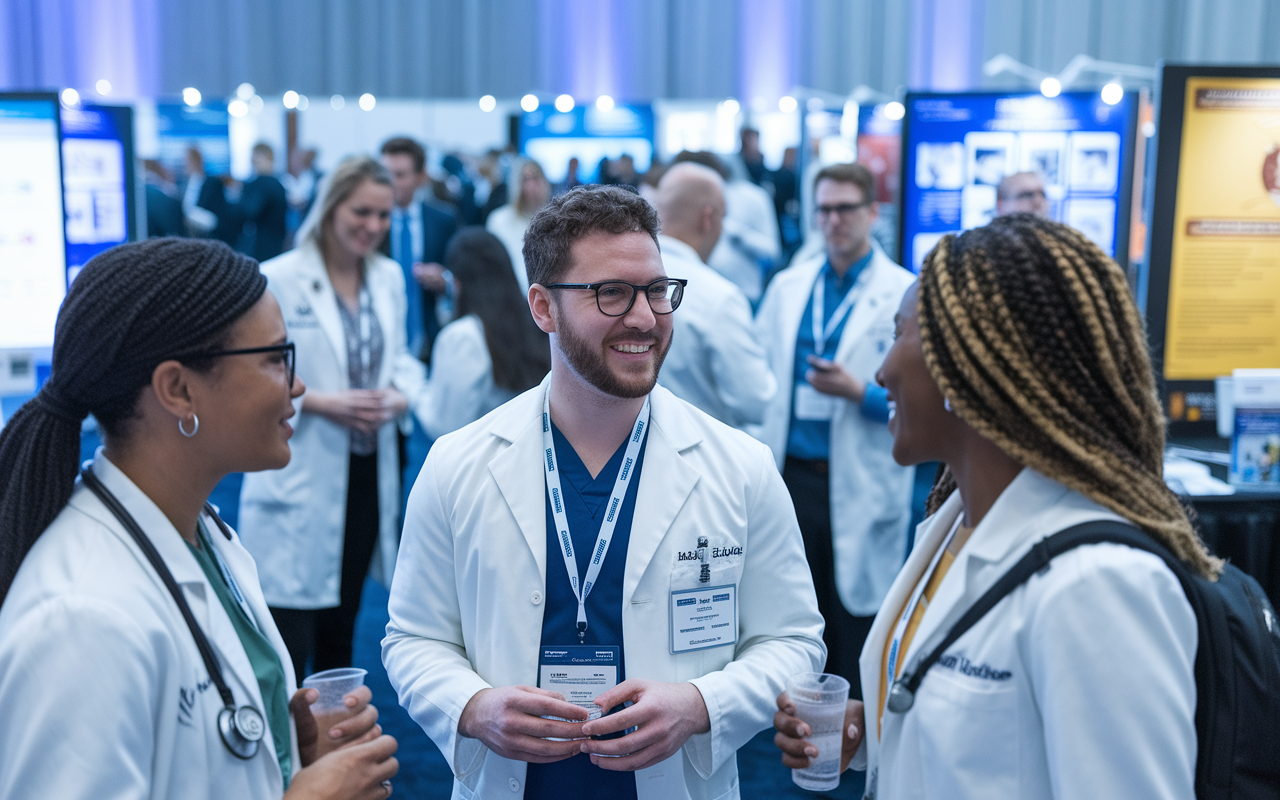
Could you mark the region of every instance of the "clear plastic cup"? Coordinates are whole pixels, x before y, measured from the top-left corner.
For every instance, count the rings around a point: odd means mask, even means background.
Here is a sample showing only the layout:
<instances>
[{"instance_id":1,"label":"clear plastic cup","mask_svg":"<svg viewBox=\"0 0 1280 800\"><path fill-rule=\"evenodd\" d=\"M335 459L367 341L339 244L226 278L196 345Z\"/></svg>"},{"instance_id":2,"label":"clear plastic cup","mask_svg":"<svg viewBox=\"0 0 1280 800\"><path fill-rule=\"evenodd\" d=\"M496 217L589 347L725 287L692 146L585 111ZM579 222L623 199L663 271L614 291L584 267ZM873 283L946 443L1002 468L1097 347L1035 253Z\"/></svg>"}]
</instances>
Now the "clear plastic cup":
<instances>
[{"instance_id":1,"label":"clear plastic cup","mask_svg":"<svg viewBox=\"0 0 1280 800\"><path fill-rule=\"evenodd\" d=\"M367 671L359 668L341 668L328 670L310 675L303 681L302 688L315 688L319 693L319 697L310 707L319 729L322 732L352 715L351 710L346 707L343 701L347 694L363 685Z\"/></svg>"},{"instance_id":2,"label":"clear plastic cup","mask_svg":"<svg viewBox=\"0 0 1280 800\"><path fill-rule=\"evenodd\" d=\"M842 749L844 721L850 686L849 682L840 676L824 673L802 673L792 677L787 686L787 693L796 710L796 716L810 726L811 734L805 739L817 747L818 755L807 769L792 769L793 782L801 788L812 791L828 791L838 787L840 780L840 761Z\"/></svg>"}]
</instances>

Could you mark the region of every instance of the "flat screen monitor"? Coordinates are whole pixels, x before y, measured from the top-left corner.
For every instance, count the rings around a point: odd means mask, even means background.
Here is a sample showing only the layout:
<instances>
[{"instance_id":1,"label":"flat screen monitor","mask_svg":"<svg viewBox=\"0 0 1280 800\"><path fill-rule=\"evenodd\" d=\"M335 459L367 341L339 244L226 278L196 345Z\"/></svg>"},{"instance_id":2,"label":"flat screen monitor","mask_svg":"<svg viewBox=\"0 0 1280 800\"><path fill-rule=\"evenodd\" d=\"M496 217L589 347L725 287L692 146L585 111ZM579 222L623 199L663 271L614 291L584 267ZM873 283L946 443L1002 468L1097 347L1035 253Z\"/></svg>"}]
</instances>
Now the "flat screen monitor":
<instances>
[{"instance_id":1,"label":"flat screen monitor","mask_svg":"<svg viewBox=\"0 0 1280 800\"><path fill-rule=\"evenodd\" d=\"M182 103L156 103L158 149L158 160L175 175L186 177L186 157L188 149L194 147L201 153L204 164L204 173L208 176L221 176L230 174L231 164L229 130L230 117L225 102L215 101L192 107Z\"/></svg>"},{"instance_id":2,"label":"flat screen monitor","mask_svg":"<svg viewBox=\"0 0 1280 800\"><path fill-rule=\"evenodd\" d=\"M0 214L0 350L31 350L52 347L57 313L67 288L59 114L59 102L56 94L9 94L0 94Z\"/></svg>"},{"instance_id":3,"label":"flat screen monitor","mask_svg":"<svg viewBox=\"0 0 1280 800\"><path fill-rule=\"evenodd\" d=\"M600 183L599 167L603 159L616 159L624 155L632 156L636 172L642 174L649 169L653 156L656 130L653 109L646 105L618 105L607 111L591 106L579 106L566 113L544 108L522 114L519 125L520 151L540 164L551 183L562 183L566 178L570 159L575 157L579 160L578 179L584 183Z\"/></svg>"},{"instance_id":4,"label":"flat screen monitor","mask_svg":"<svg viewBox=\"0 0 1280 800\"><path fill-rule=\"evenodd\" d=\"M1078 229L1123 265L1127 264L1133 150L1138 100L1136 93L1126 92L1115 106L1104 102L1099 92L1065 92L1051 99L1039 93L908 93L905 100L899 237L901 264L917 272L925 256L944 235L986 225L996 214L997 187L1003 177L1020 172L1038 172L1044 179L1051 217Z\"/></svg>"},{"instance_id":5,"label":"flat screen monitor","mask_svg":"<svg viewBox=\"0 0 1280 800\"><path fill-rule=\"evenodd\" d=\"M1280 368L1280 67L1160 66L1154 186L1150 196L1149 261L1138 288L1146 312L1150 344L1172 436L1213 436L1217 414L1213 380L1238 368Z\"/></svg>"},{"instance_id":6,"label":"flat screen monitor","mask_svg":"<svg viewBox=\"0 0 1280 800\"><path fill-rule=\"evenodd\" d=\"M63 108L61 114L64 197L66 210L66 242L69 284L86 263L98 253L137 237L137 226L132 111L129 107L83 105Z\"/></svg>"}]
</instances>

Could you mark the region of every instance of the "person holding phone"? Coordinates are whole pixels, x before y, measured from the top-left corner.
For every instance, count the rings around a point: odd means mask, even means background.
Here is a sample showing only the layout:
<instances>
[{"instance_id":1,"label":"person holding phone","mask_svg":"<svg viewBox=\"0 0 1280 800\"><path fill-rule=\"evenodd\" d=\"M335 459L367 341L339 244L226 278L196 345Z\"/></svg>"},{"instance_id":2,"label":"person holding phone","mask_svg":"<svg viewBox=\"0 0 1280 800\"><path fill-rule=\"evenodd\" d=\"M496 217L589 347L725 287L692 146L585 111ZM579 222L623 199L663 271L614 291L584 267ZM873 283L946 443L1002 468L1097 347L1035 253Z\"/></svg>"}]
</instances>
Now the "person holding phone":
<instances>
[{"instance_id":1,"label":"person holding phone","mask_svg":"<svg viewBox=\"0 0 1280 800\"><path fill-rule=\"evenodd\" d=\"M51 377L0 431L0 704L15 723L0 726L0 797L93 800L106 797L372 800L390 796L397 742L381 733L367 687L347 695L348 719L320 732L309 710L315 690L297 691L291 661L261 592L253 559L206 500L227 473L279 468L289 462L294 401L304 393L279 307L255 261L210 240L152 239L111 249L91 260L73 283L58 315ZM93 413L106 441L78 480L81 423Z\"/></svg>"}]
</instances>

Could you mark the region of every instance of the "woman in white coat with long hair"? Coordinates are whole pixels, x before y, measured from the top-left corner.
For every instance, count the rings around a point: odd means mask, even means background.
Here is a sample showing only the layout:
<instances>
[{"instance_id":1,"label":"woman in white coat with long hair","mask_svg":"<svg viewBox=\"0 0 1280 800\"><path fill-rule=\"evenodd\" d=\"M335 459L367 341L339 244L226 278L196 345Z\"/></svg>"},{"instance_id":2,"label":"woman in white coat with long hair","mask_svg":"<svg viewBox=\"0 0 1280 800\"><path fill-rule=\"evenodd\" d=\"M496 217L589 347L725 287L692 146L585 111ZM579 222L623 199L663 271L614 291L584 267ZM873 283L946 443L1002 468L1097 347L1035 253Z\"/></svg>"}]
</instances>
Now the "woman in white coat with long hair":
<instances>
[{"instance_id":1,"label":"woman in white coat with long hair","mask_svg":"<svg viewBox=\"0 0 1280 800\"><path fill-rule=\"evenodd\" d=\"M400 524L400 462L397 423L407 423L406 412L425 387L425 369L407 350L405 327L407 300L403 275L397 263L376 251L389 228L393 197L390 176L376 160L361 156L344 159L324 182L310 215L299 231L297 248L263 264L262 268L282 308L290 337L297 345L297 371L309 387L300 404L292 461L283 469L246 476L242 489L239 523L246 546L258 562L264 593L300 675L310 660L312 672L351 665L353 629L365 578L369 572L388 582L396 554Z\"/></svg>"},{"instance_id":2,"label":"woman in white coat with long hair","mask_svg":"<svg viewBox=\"0 0 1280 800\"><path fill-rule=\"evenodd\" d=\"M1114 543L1089 544L1066 551L1007 595L952 644L917 685L913 702L888 702L889 689L940 643L957 619L1039 542L1075 524L1102 520L1132 524L1170 552L1192 573L1215 580L1222 565L1205 550L1180 502L1162 480L1164 425L1142 323L1123 271L1080 232L1025 213L941 241L924 262L918 285L907 292L896 316L896 339L878 375L896 408L889 424L898 463L944 462L929 501L930 517L918 528L917 543L880 609L861 656L864 703L849 702L842 764L866 765L868 795L880 798L1192 798L1197 761L1195 661L1198 637L1196 616L1174 572L1155 554ZM801 768L816 752L785 693L774 725L785 765Z\"/></svg>"},{"instance_id":3,"label":"woman in white coat with long hair","mask_svg":"<svg viewBox=\"0 0 1280 800\"><path fill-rule=\"evenodd\" d=\"M290 461L292 401L302 394L279 305L254 261L217 241L154 239L113 248L91 260L73 283L58 315L50 380L0 431L0 702L6 721L0 728L0 797L93 800L100 798L207 799L387 798L396 768L394 738L380 735L367 687L346 696L353 715L334 730L318 731L308 706L317 691L297 691L291 662L261 594L253 560L206 500L227 473L280 468ZM106 443L78 477L82 422L89 413L96 417Z\"/></svg>"},{"instance_id":4,"label":"woman in white coat with long hair","mask_svg":"<svg viewBox=\"0 0 1280 800\"><path fill-rule=\"evenodd\" d=\"M550 369L549 338L536 326L512 270L511 258L500 240L477 225L457 231L450 242L444 259L455 289L454 320L442 328L433 344L430 381L415 408L416 416L433 439L471 423L526 390L539 384Z\"/></svg>"},{"instance_id":5,"label":"woman in white coat with long hair","mask_svg":"<svg viewBox=\"0 0 1280 800\"><path fill-rule=\"evenodd\" d=\"M509 184L512 200L491 213L485 223L486 229L500 239L507 249L513 265L513 272L519 282L522 293L529 289L523 254L523 241L525 232L534 214L551 199L552 187L539 163L531 159L524 159L517 162Z\"/></svg>"}]
</instances>

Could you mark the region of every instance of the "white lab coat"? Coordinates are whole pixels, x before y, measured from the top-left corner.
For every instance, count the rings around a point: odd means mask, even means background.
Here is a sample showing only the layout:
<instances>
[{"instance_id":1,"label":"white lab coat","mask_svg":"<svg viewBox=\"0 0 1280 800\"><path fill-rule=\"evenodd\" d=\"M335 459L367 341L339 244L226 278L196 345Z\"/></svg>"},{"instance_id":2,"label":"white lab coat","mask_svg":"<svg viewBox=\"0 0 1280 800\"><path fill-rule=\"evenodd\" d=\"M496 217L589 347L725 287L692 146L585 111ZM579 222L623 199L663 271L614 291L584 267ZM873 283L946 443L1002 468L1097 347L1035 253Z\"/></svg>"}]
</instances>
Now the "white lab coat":
<instances>
[{"instance_id":1,"label":"white lab coat","mask_svg":"<svg viewBox=\"0 0 1280 800\"><path fill-rule=\"evenodd\" d=\"M495 385L491 359L482 323L478 316L471 314L453 321L440 330L433 343L430 380L415 406L415 415L430 438L438 438L478 419L515 396L514 392Z\"/></svg>"},{"instance_id":2,"label":"white lab coat","mask_svg":"<svg viewBox=\"0 0 1280 800\"><path fill-rule=\"evenodd\" d=\"M873 616L904 560L914 471L900 466L892 459L892 437L883 423L866 418L856 404L839 400L830 428L830 496L836 581L842 603L852 615ZM766 343L769 360L779 386L762 425L747 429L771 447L780 470L785 460L794 393L793 370L798 329L826 255L779 272L769 286L756 318L759 341ZM874 385L875 375L893 340L895 315L904 292L915 278L877 249L858 280L859 297L843 329L834 359L856 378Z\"/></svg>"},{"instance_id":3,"label":"white lab coat","mask_svg":"<svg viewBox=\"0 0 1280 800\"><path fill-rule=\"evenodd\" d=\"M906 714L884 713L882 734L878 735L874 707L879 696L885 643L907 601L963 508L957 492L919 528L915 547L874 622L860 658L863 696L869 699L866 742L857 758L869 756L868 795L887 800L903 798L1064 798L1105 797L1171 800L1194 797L1197 622L1177 578L1157 556L1119 544L1081 546L1054 559L1048 571L1030 578L959 639L926 676ZM919 654L931 651L969 607L1041 538L1081 522L1120 517L1076 492L1032 470L1025 468L996 501L958 554L926 610L902 664L909 668Z\"/></svg>"},{"instance_id":4,"label":"white lab coat","mask_svg":"<svg viewBox=\"0 0 1280 800\"><path fill-rule=\"evenodd\" d=\"M664 266L667 276L689 280L682 303L673 315L674 336L660 373L660 382L677 396L724 423L737 428L761 422L767 405L777 390L777 383L766 359L764 349L757 340L749 304L737 287L701 261L696 251L685 242L666 236L658 236Z\"/></svg>"},{"instance_id":5,"label":"white lab coat","mask_svg":"<svg viewBox=\"0 0 1280 800\"><path fill-rule=\"evenodd\" d=\"M190 631L170 593L127 531L86 486L77 485L70 502L31 548L0 611L0 705L7 721L0 728L0 797L93 800L101 798L212 800L281 798L283 783L269 725L255 757L245 762L227 751L218 733L217 718L223 707ZM230 619L182 538L160 509L99 451L93 466L96 475L138 522L175 578L214 651L237 704L266 711L251 664ZM227 541L211 518L204 518L210 540L235 579L257 622L280 658L288 693L296 686L291 662L259 588L254 562L235 537ZM290 724L293 771L300 767L295 728Z\"/></svg>"},{"instance_id":6,"label":"white lab coat","mask_svg":"<svg viewBox=\"0 0 1280 800\"><path fill-rule=\"evenodd\" d=\"M747 436L720 424L658 386L651 394L651 422L625 568L622 614L627 677L671 682L690 681L699 688L708 708L712 731L691 737L672 758L636 774L641 800L738 798L736 750L772 721L775 697L792 674L820 669L825 657L820 616L792 505L766 450ZM459 716L475 692L492 686L536 685L546 582L546 543L542 414L546 381L472 425L436 441L411 494L398 570L392 586L383 659L401 702L441 750L455 775L453 798L521 797L527 764L498 757L477 740L458 735ZM671 655L669 592L699 586L699 562L677 560L678 551L693 549L698 536L709 536L711 547L742 546L742 552L713 560L711 584L738 584L738 645Z\"/></svg>"},{"instance_id":7,"label":"white lab coat","mask_svg":"<svg viewBox=\"0 0 1280 800\"><path fill-rule=\"evenodd\" d=\"M709 265L741 289L745 296L752 302L759 300L762 292L764 273L760 260L774 261L781 255L781 245L776 212L772 198L766 190L747 180L731 180L725 184L726 213L724 218L722 234L708 261Z\"/></svg>"},{"instance_id":8,"label":"white lab coat","mask_svg":"<svg viewBox=\"0 0 1280 800\"><path fill-rule=\"evenodd\" d=\"M239 527L244 543L259 565L264 595L272 607L314 609L338 606L345 520L349 458L349 429L316 414L300 412L292 421L296 431L291 440L292 459L284 469L245 474L241 495ZM297 345L297 374L312 391L336 392L350 388L345 338L337 299L314 239L308 238L298 247L261 265L282 311L290 339ZM405 320L407 304L403 274L398 263L376 253L365 258L365 280L385 343L377 387L396 386L415 408L425 387L425 368L407 349ZM398 547L401 499L399 449L395 424L386 424L378 432L379 539L371 567L375 577L389 583ZM399 423L406 433L407 414Z\"/></svg>"},{"instance_id":9,"label":"white lab coat","mask_svg":"<svg viewBox=\"0 0 1280 800\"><path fill-rule=\"evenodd\" d=\"M520 285L522 293L527 293L529 284L523 253L523 243L525 232L532 218L520 215L513 202L492 211L485 223L485 229L499 239L506 248L511 259L513 270Z\"/></svg>"}]
</instances>

